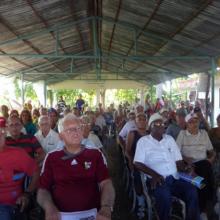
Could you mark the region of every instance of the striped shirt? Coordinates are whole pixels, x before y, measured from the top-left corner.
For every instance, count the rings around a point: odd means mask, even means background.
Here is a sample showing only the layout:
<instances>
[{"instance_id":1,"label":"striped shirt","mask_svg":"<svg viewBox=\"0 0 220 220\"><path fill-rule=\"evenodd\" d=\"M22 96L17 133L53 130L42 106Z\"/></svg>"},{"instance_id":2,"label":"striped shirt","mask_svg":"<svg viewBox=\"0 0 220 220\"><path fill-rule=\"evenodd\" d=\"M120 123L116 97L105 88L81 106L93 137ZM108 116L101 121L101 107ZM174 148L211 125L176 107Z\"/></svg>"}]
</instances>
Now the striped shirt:
<instances>
[{"instance_id":1,"label":"striped shirt","mask_svg":"<svg viewBox=\"0 0 220 220\"><path fill-rule=\"evenodd\" d=\"M35 154L39 154L44 151L43 150L40 144L35 136L28 134L21 134L19 138L18 139L14 139L10 136L6 137L6 145L10 146L23 148L32 158L35 157Z\"/></svg>"}]
</instances>

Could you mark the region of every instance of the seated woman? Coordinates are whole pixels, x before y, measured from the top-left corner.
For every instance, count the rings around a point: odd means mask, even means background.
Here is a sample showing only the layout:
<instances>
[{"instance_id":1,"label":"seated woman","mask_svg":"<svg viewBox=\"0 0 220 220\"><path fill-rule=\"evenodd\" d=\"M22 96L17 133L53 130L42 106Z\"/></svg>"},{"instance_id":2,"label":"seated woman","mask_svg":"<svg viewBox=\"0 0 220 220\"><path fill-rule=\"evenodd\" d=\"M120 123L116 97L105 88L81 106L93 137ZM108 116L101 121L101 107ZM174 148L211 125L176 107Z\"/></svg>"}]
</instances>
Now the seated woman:
<instances>
[{"instance_id":1,"label":"seated woman","mask_svg":"<svg viewBox=\"0 0 220 220\"><path fill-rule=\"evenodd\" d=\"M209 132L209 137L211 141L213 146L217 153L220 153L220 113L217 118L217 126L219 127L212 128Z\"/></svg>"},{"instance_id":2,"label":"seated woman","mask_svg":"<svg viewBox=\"0 0 220 220\"><path fill-rule=\"evenodd\" d=\"M29 134L33 135L37 132L37 128L36 127L33 123L32 121L32 117L30 111L25 109L23 110L22 111L20 115L20 119L23 125L26 130L27 134Z\"/></svg>"},{"instance_id":3,"label":"seated woman","mask_svg":"<svg viewBox=\"0 0 220 220\"><path fill-rule=\"evenodd\" d=\"M190 113L185 117L186 125L186 130L182 130L179 134L176 141L179 146L184 160L188 163L193 165L195 173L205 178L206 187L198 191L199 195L200 210L204 216L207 212L207 201L212 200L213 194L213 179L212 164L215 158L215 153L212 145L207 133L204 129L199 129L199 119L196 113Z\"/></svg>"},{"instance_id":4,"label":"seated woman","mask_svg":"<svg viewBox=\"0 0 220 220\"><path fill-rule=\"evenodd\" d=\"M146 114L142 113L138 113L136 116L135 122L137 127L137 130L133 130L128 133L126 145L125 149L125 153L128 159L129 167L131 171L133 171L134 180L134 184L135 190L137 194L138 210L137 214L139 218L143 217L144 213L142 213L143 211L143 207L145 207L143 193L141 178L140 173L134 166L133 163L137 143L140 138L148 134L149 133L147 130L147 124L148 122Z\"/></svg>"}]
</instances>

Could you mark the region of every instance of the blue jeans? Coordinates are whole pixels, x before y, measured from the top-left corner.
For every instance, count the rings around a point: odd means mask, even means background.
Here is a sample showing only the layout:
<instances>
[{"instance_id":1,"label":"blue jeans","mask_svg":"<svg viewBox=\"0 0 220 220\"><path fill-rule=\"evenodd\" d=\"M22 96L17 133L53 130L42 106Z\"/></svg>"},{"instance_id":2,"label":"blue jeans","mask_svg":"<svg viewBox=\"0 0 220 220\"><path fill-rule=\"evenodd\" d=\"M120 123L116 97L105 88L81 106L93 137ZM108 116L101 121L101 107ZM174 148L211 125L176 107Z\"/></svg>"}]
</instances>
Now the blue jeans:
<instances>
[{"instance_id":1,"label":"blue jeans","mask_svg":"<svg viewBox=\"0 0 220 220\"><path fill-rule=\"evenodd\" d=\"M13 206L7 205L0 205L0 219L3 220L13 220L14 218L14 214L15 208Z\"/></svg>"},{"instance_id":2,"label":"blue jeans","mask_svg":"<svg viewBox=\"0 0 220 220\"><path fill-rule=\"evenodd\" d=\"M169 220L170 218L170 213L172 202L172 196L179 198L185 202L186 206L186 220L200 220L200 216L198 198L197 191L195 187L191 184L182 180L177 180L172 177L174 176L168 176L162 185L156 187L156 189L150 191L154 197L156 202L156 209L159 216L160 220Z\"/></svg>"}]
</instances>

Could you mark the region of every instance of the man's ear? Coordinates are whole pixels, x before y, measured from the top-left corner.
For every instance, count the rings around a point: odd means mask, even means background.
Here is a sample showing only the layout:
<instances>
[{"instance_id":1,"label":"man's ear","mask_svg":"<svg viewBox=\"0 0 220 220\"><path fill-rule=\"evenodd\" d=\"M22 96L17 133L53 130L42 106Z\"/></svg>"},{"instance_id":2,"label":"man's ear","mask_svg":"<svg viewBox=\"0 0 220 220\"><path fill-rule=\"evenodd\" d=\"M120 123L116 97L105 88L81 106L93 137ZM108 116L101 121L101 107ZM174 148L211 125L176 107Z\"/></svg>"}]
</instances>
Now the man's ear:
<instances>
[{"instance_id":1,"label":"man's ear","mask_svg":"<svg viewBox=\"0 0 220 220\"><path fill-rule=\"evenodd\" d=\"M64 140L63 136L64 136L63 132L60 132L59 135L60 139L63 140Z\"/></svg>"}]
</instances>

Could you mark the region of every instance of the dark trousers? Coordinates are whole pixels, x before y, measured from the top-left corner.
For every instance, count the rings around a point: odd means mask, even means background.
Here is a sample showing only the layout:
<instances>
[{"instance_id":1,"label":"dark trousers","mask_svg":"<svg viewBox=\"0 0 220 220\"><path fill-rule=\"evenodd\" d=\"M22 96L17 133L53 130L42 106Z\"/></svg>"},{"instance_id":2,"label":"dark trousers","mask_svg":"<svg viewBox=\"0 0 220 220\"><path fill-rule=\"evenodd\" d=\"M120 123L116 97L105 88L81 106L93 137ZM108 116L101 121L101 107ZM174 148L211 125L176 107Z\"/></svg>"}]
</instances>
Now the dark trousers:
<instances>
[{"instance_id":1,"label":"dark trousers","mask_svg":"<svg viewBox=\"0 0 220 220\"><path fill-rule=\"evenodd\" d=\"M196 173L204 178L204 182L206 185L204 188L200 189L198 189L199 203L200 208L201 212L206 212L207 204L207 202L212 200L214 195L214 177L211 163L210 162L206 160L202 160L195 163L194 164L195 168L194 169Z\"/></svg>"},{"instance_id":2,"label":"dark trousers","mask_svg":"<svg viewBox=\"0 0 220 220\"><path fill-rule=\"evenodd\" d=\"M5 205L0 205L0 219L9 220L13 220L14 216L14 208L13 206Z\"/></svg>"},{"instance_id":3,"label":"dark trousers","mask_svg":"<svg viewBox=\"0 0 220 220\"><path fill-rule=\"evenodd\" d=\"M172 202L172 196L179 198L185 202L186 206L186 220L198 220L200 219L200 215L199 208L197 191L195 187L191 184L182 180L177 180L172 177L173 176L168 176L165 180L162 185L156 187L156 189L150 191L155 199L156 205L156 209L160 220L169 220L170 218L170 213Z\"/></svg>"},{"instance_id":4,"label":"dark trousers","mask_svg":"<svg viewBox=\"0 0 220 220\"><path fill-rule=\"evenodd\" d=\"M26 216L25 213L21 212L20 211L18 207L9 205L4 205L0 204L0 220L26 220Z\"/></svg>"}]
</instances>

